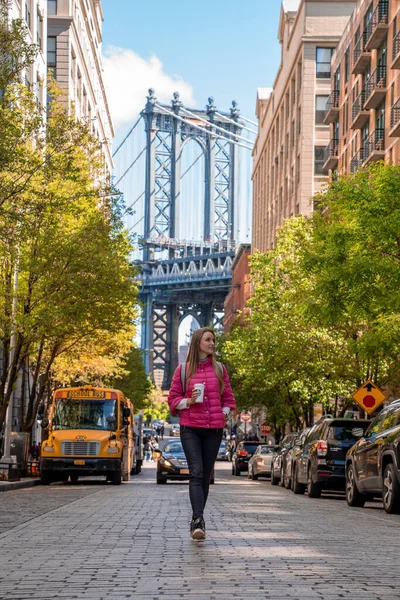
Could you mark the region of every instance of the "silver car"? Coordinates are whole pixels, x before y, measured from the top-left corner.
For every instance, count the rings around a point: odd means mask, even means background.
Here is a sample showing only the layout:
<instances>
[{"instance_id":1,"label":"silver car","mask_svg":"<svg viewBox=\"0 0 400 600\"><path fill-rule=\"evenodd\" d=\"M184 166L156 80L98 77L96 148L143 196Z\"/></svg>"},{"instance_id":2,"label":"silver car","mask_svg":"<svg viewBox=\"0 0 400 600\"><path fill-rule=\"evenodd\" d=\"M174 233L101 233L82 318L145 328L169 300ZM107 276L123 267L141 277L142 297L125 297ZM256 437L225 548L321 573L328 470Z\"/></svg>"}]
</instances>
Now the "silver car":
<instances>
[{"instance_id":1,"label":"silver car","mask_svg":"<svg viewBox=\"0 0 400 600\"><path fill-rule=\"evenodd\" d=\"M271 469L273 453L275 448L274 446L264 445L259 445L253 455L249 461L248 470L248 478L253 480L257 480L259 476L271 476Z\"/></svg>"}]
</instances>

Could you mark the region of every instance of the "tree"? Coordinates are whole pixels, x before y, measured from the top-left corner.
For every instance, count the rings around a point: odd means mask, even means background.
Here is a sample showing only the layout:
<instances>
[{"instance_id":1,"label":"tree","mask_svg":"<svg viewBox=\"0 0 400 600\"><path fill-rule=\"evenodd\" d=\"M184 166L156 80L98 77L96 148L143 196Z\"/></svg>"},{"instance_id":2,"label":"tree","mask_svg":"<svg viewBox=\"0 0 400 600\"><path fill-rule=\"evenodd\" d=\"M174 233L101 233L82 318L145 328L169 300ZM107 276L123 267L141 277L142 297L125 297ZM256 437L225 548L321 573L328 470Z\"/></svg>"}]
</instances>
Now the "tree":
<instances>
[{"instance_id":1,"label":"tree","mask_svg":"<svg viewBox=\"0 0 400 600\"><path fill-rule=\"evenodd\" d=\"M21 369L31 368L33 378L23 427L29 430L34 420L37 407L47 390L55 360L64 352L73 352L76 345L101 348L104 341L133 335L132 324L136 314L137 285L134 281L136 270L130 263L132 244L123 228L118 202L110 199L112 191L104 177L101 144L92 138L85 123L77 122L55 95L47 121L45 138L42 144L43 131L36 132L38 143L23 141L23 150L17 157L20 168L3 169L3 179L13 178L18 170L24 183L15 187L12 195L4 200L0 210L0 333L4 366L0 383L0 425L4 419L11 392ZM13 285L13 275L18 269L18 291ZM13 332L15 337L14 352L10 349ZM20 107L29 111L29 102L25 106L21 100Z\"/></svg>"},{"instance_id":2,"label":"tree","mask_svg":"<svg viewBox=\"0 0 400 600\"><path fill-rule=\"evenodd\" d=\"M129 354L123 368L123 373L116 377L112 378L109 382L111 386L121 390L126 396L130 398L133 403L136 412L147 407L147 401L153 392L153 386L146 374L141 350L135 347L131 347Z\"/></svg>"},{"instance_id":3,"label":"tree","mask_svg":"<svg viewBox=\"0 0 400 600\"><path fill-rule=\"evenodd\" d=\"M399 374L400 328L400 166L376 163L351 175L346 175L333 182L317 199L322 211L313 217L313 242L305 256L304 268L312 272L314 283L307 310L315 322L326 324L340 330L349 342L359 365L358 384L370 377L377 383L397 385Z\"/></svg>"}]
</instances>

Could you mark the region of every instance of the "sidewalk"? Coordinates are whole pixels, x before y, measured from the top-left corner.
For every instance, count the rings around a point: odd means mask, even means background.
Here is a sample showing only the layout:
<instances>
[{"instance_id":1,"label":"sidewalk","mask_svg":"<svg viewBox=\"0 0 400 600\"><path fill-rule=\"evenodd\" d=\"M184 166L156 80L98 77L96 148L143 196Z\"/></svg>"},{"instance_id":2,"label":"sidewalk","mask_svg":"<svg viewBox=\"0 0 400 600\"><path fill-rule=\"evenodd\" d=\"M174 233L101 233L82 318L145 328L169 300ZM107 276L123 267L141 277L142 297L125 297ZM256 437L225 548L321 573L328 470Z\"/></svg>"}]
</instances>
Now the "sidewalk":
<instances>
[{"instance_id":1,"label":"sidewalk","mask_svg":"<svg viewBox=\"0 0 400 600\"><path fill-rule=\"evenodd\" d=\"M26 488L33 487L40 484L40 477L24 477L17 481L0 481L0 493L12 490Z\"/></svg>"}]
</instances>

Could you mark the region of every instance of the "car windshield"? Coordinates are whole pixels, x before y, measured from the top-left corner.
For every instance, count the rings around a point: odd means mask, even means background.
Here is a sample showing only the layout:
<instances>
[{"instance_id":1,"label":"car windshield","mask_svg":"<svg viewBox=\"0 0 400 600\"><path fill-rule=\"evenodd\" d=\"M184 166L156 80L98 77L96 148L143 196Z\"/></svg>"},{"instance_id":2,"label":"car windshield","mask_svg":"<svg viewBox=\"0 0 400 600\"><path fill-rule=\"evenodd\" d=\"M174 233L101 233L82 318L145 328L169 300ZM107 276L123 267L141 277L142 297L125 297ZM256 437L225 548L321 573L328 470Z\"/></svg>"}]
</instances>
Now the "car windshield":
<instances>
[{"instance_id":1,"label":"car windshield","mask_svg":"<svg viewBox=\"0 0 400 600\"><path fill-rule=\"evenodd\" d=\"M63 398L56 400L52 424L54 430L82 429L103 430L109 430L110 426L107 422L107 417L116 417L116 400L80 400ZM114 420L116 425L118 421ZM115 430L115 426L111 429Z\"/></svg>"},{"instance_id":2,"label":"car windshield","mask_svg":"<svg viewBox=\"0 0 400 600\"><path fill-rule=\"evenodd\" d=\"M254 453L257 448L258 448L259 444L255 444L247 443L243 445L243 449L250 453Z\"/></svg>"},{"instance_id":3,"label":"car windshield","mask_svg":"<svg viewBox=\"0 0 400 600\"><path fill-rule=\"evenodd\" d=\"M169 453L183 453L183 448L181 443L177 441L178 442L172 442L167 444L164 449L164 452Z\"/></svg>"},{"instance_id":4,"label":"car windshield","mask_svg":"<svg viewBox=\"0 0 400 600\"><path fill-rule=\"evenodd\" d=\"M260 450L260 453L263 454L268 454L272 453L274 449L272 447L268 446L262 446Z\"/></svg>"},{"instance_id":5,"label":"car windshield","mask_svg":"<svg viewBox=\"0 0 400 600\"><path fill-rule=\"evenodd\" d=\"M329 432L328 439L333 439L339 441L355 441L362 437L367 429L370 423L354 422L354 424L334 424L329 428Z\"/></svg>"}]
</instances>

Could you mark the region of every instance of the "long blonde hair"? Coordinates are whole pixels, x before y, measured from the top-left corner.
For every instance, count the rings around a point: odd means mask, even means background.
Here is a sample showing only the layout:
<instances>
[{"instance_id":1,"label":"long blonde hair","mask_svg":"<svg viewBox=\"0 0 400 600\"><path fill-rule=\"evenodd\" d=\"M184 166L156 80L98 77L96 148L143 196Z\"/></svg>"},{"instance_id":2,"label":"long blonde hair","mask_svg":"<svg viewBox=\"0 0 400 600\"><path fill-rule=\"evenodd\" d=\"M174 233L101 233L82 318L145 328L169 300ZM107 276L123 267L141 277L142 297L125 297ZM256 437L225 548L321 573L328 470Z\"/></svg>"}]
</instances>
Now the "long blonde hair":
<instances>
[{"instance_id":1,"label":"long blonde hair","mask_svg":"<svg viewBox=\"0 0 400 600\"><path fill-rule=\"evenodd\" d=\"M215 343L215 333L210 327L206 327L195 330L192 336L186 361L186 377L189 385L190 378L196 373L200 359L199 355L200 351L200 342L203 334L209 332L213 335ZM220 385L220 393L222 394L224 388L223 373L223 369L220 368L213 354L211 358L213 369L218 378Z\"/></svg>"}]
</instances>

